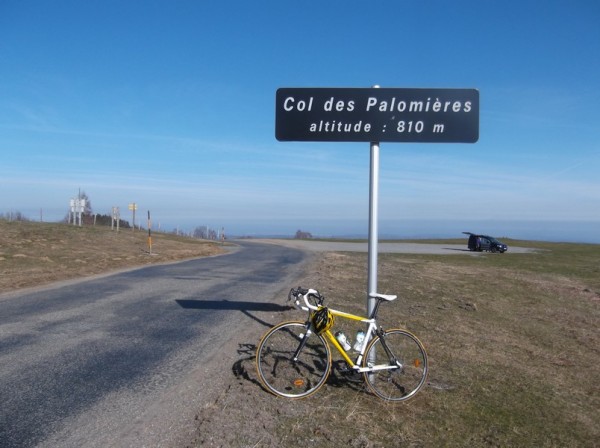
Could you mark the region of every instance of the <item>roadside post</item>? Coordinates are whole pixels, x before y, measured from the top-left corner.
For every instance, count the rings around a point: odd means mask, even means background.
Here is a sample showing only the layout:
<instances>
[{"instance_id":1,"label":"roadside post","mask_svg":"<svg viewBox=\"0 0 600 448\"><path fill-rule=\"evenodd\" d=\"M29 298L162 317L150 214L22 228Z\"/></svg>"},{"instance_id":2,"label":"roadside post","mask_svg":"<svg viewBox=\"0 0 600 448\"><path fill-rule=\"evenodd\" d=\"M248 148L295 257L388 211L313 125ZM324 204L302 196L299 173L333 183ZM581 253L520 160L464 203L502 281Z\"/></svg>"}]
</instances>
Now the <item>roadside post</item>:
<instances>
[{"instance_id":1,"label":"roadside post","mask_svg":"<svg viewBox=\"0 0 600 448\"><path fill-rule=\"evenodd\" d=\"M148 236L148 240L149 254L152 255L152 246L151 227L151 219L150 212L148 209L147 214L147 218Z\"/></svg>"},{"instance_id":2,"label":"roadside post","mask_svg":"<svg viewBox=\"0 0 600 448\"><path fill-rule=\"evenodd\" d=\"M370 142L370 159L368 275L367 310L370 316L375 304L374 296L377 292L378 250L378 224L379 164L380 142L429 143L475 143L479 138L479 91L474 89L403 88L375 88L279 88L276 93L276 140L281 141L349 142Z\"/></svg>"},{"instance_id":3,"label":"roadside post","mask_svg":"<svg viewBox=\"0 0 600 448\"><path fill-rule=\"evenodd\" d=\"M111 229L112 230L114 230L115 224L116 222L116 231L119 232L120 212L119 207L112 206L112 210Z\"/></svg>"}]
</instances>

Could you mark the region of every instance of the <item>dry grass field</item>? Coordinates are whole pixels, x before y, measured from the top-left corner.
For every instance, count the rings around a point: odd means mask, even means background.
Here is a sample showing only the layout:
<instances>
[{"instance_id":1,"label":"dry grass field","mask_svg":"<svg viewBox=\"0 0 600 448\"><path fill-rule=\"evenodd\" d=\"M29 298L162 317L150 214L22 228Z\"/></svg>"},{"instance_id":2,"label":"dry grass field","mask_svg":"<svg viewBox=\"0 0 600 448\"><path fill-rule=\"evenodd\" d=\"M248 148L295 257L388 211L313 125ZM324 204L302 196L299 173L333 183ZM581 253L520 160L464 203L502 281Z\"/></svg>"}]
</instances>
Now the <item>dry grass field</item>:
<instances>
[{"instance_id":1,"label":"dry grass field","mask_svg":"<svg viewBox=\"0 0 600 448\"><path fill-rule=\"evenodd\" d=\"M109 227L71 226L66 224L0 220L0 293L26 287L40 286L56 281L80 278L131 267L155 263L161 263L188 258L213 255L221 253L222 249L218 244L160 233L152 233L152 254L149 249L147 232L122 228L119 232L111 231Z\"/></svg>"},{"instance_id":2,"label":"dry grass field","mask_svg":"<svg viewBox=\"0 0 600 448\"><path fill-rule=\"evenodd\" d=\"M234 374L221 398L200 412L197 446L244 447L306 446L315 447L349 446L354 448L397 447L596 447L600 438L600 333L600 245L521 243L538 250L529 254L486 254L482 256L379 255L379 292L399 294L399 300L383 307L380 312L384 326L408 328L422 340L428 350L430 373L427 386L408 403L387 404L366 392L362 385L347 382L334 373L323 389L307 399L294 401L277 398L262 389L257 380L253 356L259 337L240 346L239 359L232 369ZM301 285L319 288L332 307L362 314L366 308L367 254L325 253L315 262ZM265 315L260 318L267 322L305 318L301 311L292 310L274 315ZM356 328L342 327L346 334L354 335Z\"/></svg>"}]
</instances>

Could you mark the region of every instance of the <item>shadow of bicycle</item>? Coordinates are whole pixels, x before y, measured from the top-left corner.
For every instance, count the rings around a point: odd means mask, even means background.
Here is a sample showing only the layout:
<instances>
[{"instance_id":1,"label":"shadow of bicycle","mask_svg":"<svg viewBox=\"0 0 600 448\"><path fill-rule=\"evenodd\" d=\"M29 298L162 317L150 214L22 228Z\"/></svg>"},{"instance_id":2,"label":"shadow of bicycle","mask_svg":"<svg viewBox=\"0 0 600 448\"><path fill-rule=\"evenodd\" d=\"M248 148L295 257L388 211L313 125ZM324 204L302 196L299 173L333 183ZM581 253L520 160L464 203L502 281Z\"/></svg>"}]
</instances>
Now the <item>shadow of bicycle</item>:
<instances>
[{"instance_id":1,"label":"shadow of bicycle","mask_svg":"<svg viewBox=\"0 0 600 448\"><path fill-rule=\"evenodd\" d=\"M241 312L262 325L266 328L270 328L275 324L262 320L251 312L284 312L295 308L291 306L284 306L272 303L241 301L222 299L224 300L205 300L179 299L175 302L184 309L207 310L236 310ZM253 343L240 343L237 351L239 359L235 361L232 367L232 372L236 379L246 381L251 384L258 387L267 393L268 391L258 379L255 360L257 344ZM348 387L358 390L362 390L362 377L357 380L340 373L341 369L339 360L332 363L332 368L326 384L331 387Z\"/></svg>"},{"instance_id":2,"label":"shadow of bicycle","mask_svg":"<svg viewBox=\"0 0 600 448\"><path fill-rule=\"evenodd\" d=\"M239 380L244 380L254 385L259 387L264 391L270 393L258 379L255 360L257 345L249 343L240 343L237 351L239 358L232 366L232 374ZM325 384L330 387L339 388L349 388L358 391L364 392L362 375L346 375L341 372L344 367L345 361L333 361L330 374Z\"/></svg>"}]
</instances>

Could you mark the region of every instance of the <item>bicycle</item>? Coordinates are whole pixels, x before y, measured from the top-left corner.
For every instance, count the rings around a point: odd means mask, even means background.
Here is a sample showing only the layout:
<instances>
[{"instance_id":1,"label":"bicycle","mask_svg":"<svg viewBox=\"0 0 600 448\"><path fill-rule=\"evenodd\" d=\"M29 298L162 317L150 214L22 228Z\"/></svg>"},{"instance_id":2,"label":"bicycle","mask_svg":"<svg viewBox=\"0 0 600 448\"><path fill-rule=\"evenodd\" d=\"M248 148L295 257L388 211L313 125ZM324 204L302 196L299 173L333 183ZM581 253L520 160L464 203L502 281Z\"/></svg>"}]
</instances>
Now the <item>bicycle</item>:
<instances>
[{"instance_id":1,"label":"bicycle","mask_svg":"<svg viewBox=\"0 0 600 448\"><path fill-rule=\"evenodd\" d=\"M381 303L394 301L397 295L374 294L370 296L376 300L370 317L363 317L324 307L325 297L316 290L298 287L290 290L288 297L297 307L309 313L307 321L285 321L271 328L262 338L257 349L256 358L257 371L261 382L266 389L277 396L295 399L307 397L313 394L323 386L331 372L332 354L328 341L337 349L347 364L347 373L362 374L369 390L382 399L388 401L402 401L413 397L425 383L428 371L427 353L418 338L408 331L400 329L385 330L377 325L377 314ZM333 333L334 316L361 322L367 326L363 341L358 343L356 359L352 359Z\"/></svg>"}]
</instances>

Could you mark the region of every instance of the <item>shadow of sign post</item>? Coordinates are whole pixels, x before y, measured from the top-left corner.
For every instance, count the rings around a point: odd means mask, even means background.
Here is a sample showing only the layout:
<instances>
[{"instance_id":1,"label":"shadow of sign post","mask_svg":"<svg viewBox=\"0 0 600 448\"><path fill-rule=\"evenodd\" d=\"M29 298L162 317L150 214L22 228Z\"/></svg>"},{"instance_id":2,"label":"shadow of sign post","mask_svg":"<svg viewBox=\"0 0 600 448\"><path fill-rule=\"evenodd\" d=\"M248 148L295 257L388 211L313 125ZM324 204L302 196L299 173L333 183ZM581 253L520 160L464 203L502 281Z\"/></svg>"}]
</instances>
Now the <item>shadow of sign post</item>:
<instances>
[{"instance_id":1,"label":"shadow of sign post","mask_svg":"<svg viewBox=\"0 0 600 448\"><path fill-rule=\"evenodd\" d=\"M249 311L276 312L282 312L293 308L292 307L269 303L265 303L244 301L216 300L205 300L179 299L175 302L180 306L185 309L226 310Z\"/></svg>"}]
</instances>

